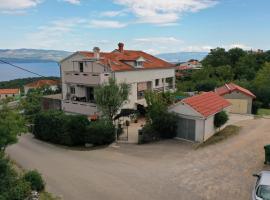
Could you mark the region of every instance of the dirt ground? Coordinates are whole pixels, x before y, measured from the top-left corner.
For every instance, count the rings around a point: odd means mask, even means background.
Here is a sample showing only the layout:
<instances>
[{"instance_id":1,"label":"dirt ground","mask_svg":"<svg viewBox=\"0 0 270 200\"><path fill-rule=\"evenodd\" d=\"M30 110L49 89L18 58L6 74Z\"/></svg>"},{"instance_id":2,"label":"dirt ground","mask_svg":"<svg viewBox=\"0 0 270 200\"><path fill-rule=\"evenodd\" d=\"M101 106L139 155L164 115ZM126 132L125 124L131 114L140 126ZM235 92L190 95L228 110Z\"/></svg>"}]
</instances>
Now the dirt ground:
<instances>
[{"instance_id":1,"label":"dirt ground","mask_svg":"<svg viewBox=\"0 0 270 200\"><path fill-rule=\"evenodd\" d=\"M35 139L30 135L21 136L19 143L8 148L7 153L23 167L27 169L38 169L45 177L48 191L60 196L66 200L101 200L105 199L116 200L136 199L147 200L211 200L229 200L233 199L242 200L250 199L252 187L255 180L251 175L264 168L264 151L263 146L270 143L270 119L257 119L242 121L237 124L243 127L239 134L219 143L196 150L192 143L175 140L169 140L147 145L121 144L117 147L109 147L100 149L84 151L70 149L45 143Z\"/></svg>"}]
</instances>

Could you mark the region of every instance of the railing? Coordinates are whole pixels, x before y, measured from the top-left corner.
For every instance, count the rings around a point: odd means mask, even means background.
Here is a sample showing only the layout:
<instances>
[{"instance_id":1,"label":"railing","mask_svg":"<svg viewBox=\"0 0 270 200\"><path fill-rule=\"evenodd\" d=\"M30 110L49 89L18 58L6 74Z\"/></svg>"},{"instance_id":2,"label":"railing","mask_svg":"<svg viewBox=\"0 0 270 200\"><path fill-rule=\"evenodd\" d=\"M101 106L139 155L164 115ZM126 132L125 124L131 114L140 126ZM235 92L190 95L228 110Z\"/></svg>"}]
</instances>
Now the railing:
<instances>
[{"instance_id":1,"label":"railing","mask_svg":"<svg viewBox=\"0 0 270 200\"><path fill-rule=\"evenodd\" d=\"M107 73L97 73L79 72L66 72L65 75L65 82L81 84L85 84L96 85L101 84L104 82L108 81L109 77L109 74Z\"/></svg>"},{"instance_id":2,"label":"railing","mask_svg":"<svg viewBox=\"0 0 270 200\"><path fill-rule=\"evenodd\" d=\"M64 111L72 113L76 113L84 115L92 115L96 113L97 113L97 105L94 103L85 102L75 101L67 100L63 100L62 104L63 108Z\"/></svg>"}]
</instances>

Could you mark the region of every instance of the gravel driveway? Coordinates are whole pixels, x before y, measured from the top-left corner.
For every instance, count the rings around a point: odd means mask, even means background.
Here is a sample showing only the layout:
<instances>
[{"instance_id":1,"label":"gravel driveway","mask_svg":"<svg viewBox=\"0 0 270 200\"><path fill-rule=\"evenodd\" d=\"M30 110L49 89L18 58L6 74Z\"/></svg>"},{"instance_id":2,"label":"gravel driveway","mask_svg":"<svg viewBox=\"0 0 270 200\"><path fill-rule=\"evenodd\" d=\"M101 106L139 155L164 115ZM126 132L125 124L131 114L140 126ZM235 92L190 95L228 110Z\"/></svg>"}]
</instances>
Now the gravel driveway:
<instances>
[{"instance_id":1,"label":"gravel driveway","mask_svg":"<svg viewBox=\"0 0 270 200\"><path fill-rule=\"evenodd\" d=\"M66 200L101 200L105 199L116 200L136 199L145 200L162 200L166 199L171 200L206 200L210 199L227 200L235 199L242 200L247 200L250 196L252 185L254 181L252 174L263 168L264 155L263 148L264 145L270 143L270 119L257 119L239 122L242 127L241 133L217 144L196 150L191 143L183 142L174 140L164 141L158 143L140 146L131 144L121 144L119 148L110 147L106 148L88 151L73 150L49 144L33 139L31 135L25 135L21 138L19 143L8 148L7 151L11 158L15 160L23 167L29 169L38 169L45 177L49 191L61 196Z\"/></svg>"}]
</instances>

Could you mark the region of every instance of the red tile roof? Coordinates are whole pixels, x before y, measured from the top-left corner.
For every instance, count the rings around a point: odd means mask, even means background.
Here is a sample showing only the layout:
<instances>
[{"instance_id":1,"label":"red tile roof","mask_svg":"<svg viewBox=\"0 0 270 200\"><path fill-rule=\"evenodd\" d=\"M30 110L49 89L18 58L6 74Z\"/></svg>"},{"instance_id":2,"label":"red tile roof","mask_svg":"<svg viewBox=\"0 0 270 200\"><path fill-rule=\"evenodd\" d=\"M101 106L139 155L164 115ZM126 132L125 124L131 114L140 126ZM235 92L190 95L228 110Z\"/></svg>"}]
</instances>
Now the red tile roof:
<instances>
[{"instance_id":1,"label":"red tile roof","mask_svg":"<svg viewBox=\"0 0 270 200\"><path fill-rule=\"evenodd\" d=\"M153 69L172 68L175 66L174 65L158 58L151 55L142 51L126 50L119 50L117 49L113 51L108 53L109 52L101 52L100 55L100 59L98 62L109 67L112 71L129 71L134 70ZM141 68L136 68L128 63L128 61L135 61L140 57L144 58L146 62L143 62L143 67ZM94 54L93 52L83 51L79 51L79 53L89 59L94 58Z\"/></svg>"},{"instance_id":2,"label":"red tile roof","mask_svg":"<svg viewBox=\"0 0 270 200\"><path fill-rule=\"evenodd\" d=\"M194 68L190 66L189 66L177 66L176 69L179 70L189 70Z\"/></svg>"},{"instance_id":3,"label":"red tile roof","mask_svg":"<svg viewBox=\"0 0 270 200\"><path fill-rule=\"evenodd\" d=\"M251 96L252 98L256 98L256 97L253 93L246 89L240 86L233 83L228 83L230 84L225 84L225 85L216 89L215 88L215 92L221 96L226 95L224 94L228 94L232 92L237 91L242 93L248 96Z\"/></svg>"},{"instance_id":4,"label":"red tile roof","mask_svg":"<svg viewBox=\"0 0 270 200\"><path fill-rule=\"evenodd\" d=\"M42 87L46 85L52 86L53 85L58 85L59 83L58 81L54 80L39 80L34 82L24 85L28 87L38 88Z\"/></svg>"},{"instance_id":5,"label":"red tile roof","mask_svg":"<svg viewBox=\"0 0 270 200\"><path fill-rule=\"evenodd\" d=\"M20 89L16 89L18 88L14 89L0 89L0 94L19 94L20 93Z\"/></svg>"},{"instance_id":6,"label":"red tile roof","mask_svg":"<svg viewBox=\"0 0 270 200\"><path fill-rule=\"evenodd\" d=\"M184 99L181 101L190 106L195 110L201 114L205 117L208 117L221 111L225 108L231 105L231 103L218 95L214 92L207 92Z\"/></svg>"}]
</instances>

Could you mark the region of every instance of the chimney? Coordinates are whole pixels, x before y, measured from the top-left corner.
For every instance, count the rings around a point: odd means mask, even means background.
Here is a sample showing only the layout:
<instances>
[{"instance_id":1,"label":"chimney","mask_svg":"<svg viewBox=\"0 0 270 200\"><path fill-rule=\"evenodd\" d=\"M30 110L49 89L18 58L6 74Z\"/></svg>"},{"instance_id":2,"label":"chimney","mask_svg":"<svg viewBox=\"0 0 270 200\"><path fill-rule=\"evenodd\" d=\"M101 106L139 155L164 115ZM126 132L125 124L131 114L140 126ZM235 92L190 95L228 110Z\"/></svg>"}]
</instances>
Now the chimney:
<instances>
[{"instance_id":1,"label":"chimney","mask_svg":"<svg viewBox=\"0 0 270 200\"><path fill-rule=\"evenodd\" d=\"M93 50L94 54L94 58L98 60L100 59L100 48L98 47L94 47Z\"/></svg>"},{"instance_id":2,"label":"chimney","mask_svg":"<svg viewBox=\"0 0 270 200\"><path fill-rule=\"evenodd\" d=\"M124 50L124 43L119 42L121 43L118 44L118 48L119 52L123 52Z\"/></svg>"}]
</instances>

